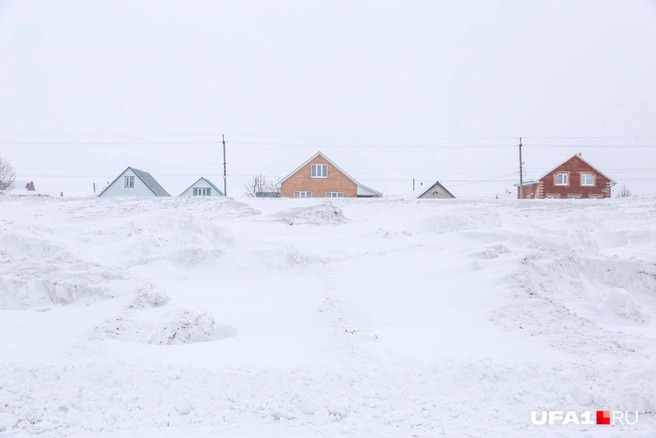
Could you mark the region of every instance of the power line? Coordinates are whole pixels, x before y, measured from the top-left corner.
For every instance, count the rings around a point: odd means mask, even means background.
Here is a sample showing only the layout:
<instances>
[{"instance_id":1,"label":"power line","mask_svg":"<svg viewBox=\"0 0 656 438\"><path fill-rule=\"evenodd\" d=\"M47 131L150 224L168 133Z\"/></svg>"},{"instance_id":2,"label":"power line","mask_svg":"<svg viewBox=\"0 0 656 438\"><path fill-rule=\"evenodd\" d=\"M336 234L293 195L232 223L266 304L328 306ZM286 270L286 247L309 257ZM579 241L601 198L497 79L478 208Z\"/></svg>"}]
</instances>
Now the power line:
<instances>
[{"instance_id":1,"label":"power line","mask_svg":"<svg viewBox=\"0 0 656 438\"><path fill-rule=\"evenodd\" d=\"M253 138L325 139L334 140L338 139L347 140L382 140L397 141L418 140L422 141L443 140L516 140L520 136L465 136L461 137L457 136L413 137L378 137L356 136L301 136L258 134L236 134L224 134L227 136ZM217 137L221 137L222 133L165 133L133 134L119 134L113 133L101 134L95 133L91 134L73 133L0 133L0 136L33 137ZM602 140L623 140L656 139L656 136L649 136L635 135L633 136L521 136L525 139L546 139L550 140L555 139Z\"/></svg>"},{"instance_id":2,"label":"power line","mask_svg":"<svg viewBox=\"0 0 656 438\"><path fill-rule=\"evenodd\" d=\"M146 142L53 142L19 141L0 141L0 144L17 144L40 145L68 145L66 146L75 145L83 146L104 145L113 145L117 146L124 145L162 145L185 144L217 144L219 141L168 141Z\"/></svg>"},{"instance_id":3,"label":"power line","mask_svg":"<svg viewBox=\"0 0 656 438\"><path fill-rule=\"evenodd\" d=\"M13 137L11 136L24 137L220 137L222 134L42 134L14 133L13 134L7 133L0 133L0 136L6 136Z\"/></svg>"},{"instance_id":4,"label":"power line","mask_svg":"<svg viewBox=\"0 0 656 438\"><path fill-rule=\"evenodd\" d=\"M520 172L513 172L513 173L505 175L500 176L495 178L492 178L484 180L474 181L462 184L453 185L452 187L456 187L461 186L473 184L486 182L493 181L500 181L502 177L503 178L514 175L518 174ZM508 180L511 181L516 181L514 180ZM444 181L449 181L445 179Z\"/></svg>"},{"instance_id":5,"label":"power line","mask_svg":"<svg viewBox=\"0 0 656 438\"><path fill-rule=\"evenodd\" d=\"M444 144L422 145L391 145L327 144L293 143L267 142L248 142L232 141L229 143L250 146L281 146L318 148L381 149L479 149L514 148L516 144ZM109 145L116 146L153 145L183 145L206 144L217 144L221 140L207 141L160 141L100 142L76 142L54 141L8 141L2 140L0 144L15 145L44 145L77 146L105 146ZM582 148L605 149L611 148L615 149L638 148L656 148L656 144L618 144L614 145L596 144L528 144L524 143L523 147L534 148Z\"/></svg>"}]
</instances>

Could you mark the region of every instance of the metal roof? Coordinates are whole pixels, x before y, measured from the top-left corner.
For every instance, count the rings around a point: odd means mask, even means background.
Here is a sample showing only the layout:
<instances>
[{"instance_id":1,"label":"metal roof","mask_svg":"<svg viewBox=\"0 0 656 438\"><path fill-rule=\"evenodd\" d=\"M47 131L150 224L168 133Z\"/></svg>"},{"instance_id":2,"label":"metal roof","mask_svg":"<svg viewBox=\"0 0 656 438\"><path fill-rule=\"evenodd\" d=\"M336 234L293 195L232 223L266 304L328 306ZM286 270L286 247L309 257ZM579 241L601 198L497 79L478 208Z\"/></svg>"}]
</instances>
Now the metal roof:
<instances>
[{"instance_id":1,"label":"metal roof","mask_svg":"<svg viewBox=\"0 0 656 438\"><path fill-rule=\"evenodd\" d=\"M104 188L97 196L100 196L119 179L126 171L131 170L157 197L170 197L170 194L147 172L137 169L130 167L128 167L113 181Z\"/></svg>"},{"instance_id":2,"label":"metal roof","mask_svg":"<svg viewBox=\"0 0 656 438\"><path fill-rule=\"evenodd\" d=\"M225 196L225 194L219 189L209 180L204 177L201 177L181 193L181 195L188 191L190 189L200 181L203 180L207 183L215 190L223 196Z\"/></svg>"}]
</instances>

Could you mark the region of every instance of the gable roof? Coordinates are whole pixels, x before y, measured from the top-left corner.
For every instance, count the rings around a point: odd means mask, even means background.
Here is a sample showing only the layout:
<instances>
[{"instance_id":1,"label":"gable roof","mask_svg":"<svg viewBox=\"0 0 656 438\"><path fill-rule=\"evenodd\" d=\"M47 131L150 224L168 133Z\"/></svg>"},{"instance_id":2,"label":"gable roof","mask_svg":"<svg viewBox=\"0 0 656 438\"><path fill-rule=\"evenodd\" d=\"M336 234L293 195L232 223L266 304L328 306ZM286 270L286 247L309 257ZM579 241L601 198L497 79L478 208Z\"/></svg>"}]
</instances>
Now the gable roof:
<instances>
[{"instance_id":1,"label":"gable roof","mask_svg":"<svg viewBox=\"0 0 656 438\"><path fill-rule=\"evenodd\" d=\"M122 176L130 169L144 184L148 188L158 197L167 197L171 195L147 172L137 169L131 167L127 167L113 182L109 184L100 192L98 196L100 196L110 187Z\"/></svg>"},{"instance_id":2,"label":"gable roof","mask_svg":"<svg viewBox=\"0 0 656 438\"><path fill-rule=\"evenodd\" d=\"M203 177L201 177L181 193L181 195L188 191L190 189L200 181L203 180L208 183L211 187L223 196L225 196L225 194L219 189L209 180Z\"/></svg>"},{"instance_id":3,"label":"gable roof","mask_svg":"<svg viewBox=\"0 0 656 438\"><path fill-rule=\"evenodd\" d=\"M319 151L307 160L292 172L276 183L276 186L278 186L295 174L314 159L319 156L323 157L324 159L339 171L358 186L371 192L377 195L382 196L383 194L364 185L360 183L352 177L324 154L320 151Z\"/></svg>"},{"instance_id":4,"label":"gable roof","mask_svg":"<svg viewBox=\"0 0 656 438\"><path fill-rule=\"evenodd\" d=\"M455 198L455 196L438 181L436 181L436 183L431 186L417 197L420 198L434 188L439 186L440 187L448 194L452 197Z\"/></svg>"},{"instance_id":5,"label":"gable roof","mask_svg":"<svg viewBox=\"0 0 656 438\"><path fill-rule=\"evenodd\" d=\"M573 158L577 158L587 165L599 174L605 177L609 180L612 185L616 184L616 182L599 170L594 166L582 157L579 152L568 159L562 162L539 178L537 179L533 179L523 182L524 187L525 186L537 184L541 180L555 171L564 164L573 159ZM518 186L521 184L516 184L513 186Z\"/></svg>"}]
</instances>

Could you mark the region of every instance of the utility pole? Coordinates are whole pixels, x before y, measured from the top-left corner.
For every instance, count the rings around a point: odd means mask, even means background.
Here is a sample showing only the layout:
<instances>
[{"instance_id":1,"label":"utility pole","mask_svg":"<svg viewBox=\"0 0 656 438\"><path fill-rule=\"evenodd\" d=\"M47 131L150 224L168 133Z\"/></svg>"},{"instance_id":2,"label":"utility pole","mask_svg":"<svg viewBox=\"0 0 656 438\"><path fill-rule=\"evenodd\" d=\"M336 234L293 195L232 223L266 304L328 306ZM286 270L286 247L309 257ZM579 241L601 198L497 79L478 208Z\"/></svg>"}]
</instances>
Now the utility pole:
<instances>
[{"instance_id":1,"label":"utility pole","mask_svg":"<svg viewBox=\"0 0 656 438\"><path fill-rule=\"evenodd\" d=\"M415 190L415 179L413 179L413 193Z\"/></svg>"},{"instance_id":2,"label":"utility pole","mask_svg":"<svg viewBox=\"0 0 656 438\"><path fill-rule=\"evenodd\" d=\"M520 177L519 194L520 199L524 199L523 192L524 192L523 183L523 171L522 150L522 139L520 136L519 149L519 169Z\"/></svg>"},{"instance_id":3,"label":"utility pole","mask_svg":"<svg viewBox=\"0 0 656 438\"><path fill-rule=\"evenodd\" d=\"M224 195L227 196L227 177L226 156L226 147L225 136L226 135L222 134L223 152L223 170L224 190Z\"/></svg>"},{"instance_id":4,"label":"utility pole","mask_svg":"<svg viewBox=\"0 0 656 438\"><path fill-rule=\"evenodd\" d=\"M95 195L96 191L96 183L93 183L93 192Z\"/></svg>"}]
</instances>

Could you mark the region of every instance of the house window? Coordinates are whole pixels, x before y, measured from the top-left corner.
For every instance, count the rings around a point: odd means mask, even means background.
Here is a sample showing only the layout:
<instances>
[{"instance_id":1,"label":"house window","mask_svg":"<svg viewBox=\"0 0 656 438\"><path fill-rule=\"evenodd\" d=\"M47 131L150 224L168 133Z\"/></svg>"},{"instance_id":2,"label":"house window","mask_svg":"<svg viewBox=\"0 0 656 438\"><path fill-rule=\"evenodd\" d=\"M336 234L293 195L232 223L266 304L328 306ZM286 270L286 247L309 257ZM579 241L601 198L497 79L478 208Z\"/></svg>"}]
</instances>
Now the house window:
<instances>
[{"instance_id":1,"label":"house window","mask_svg":"<svg viewBox=\"0 0 656 438\"><path fill-rule=\"evenodd\" d=\"M331 198L344 197L344 193L342 192L326 192L326 196L327 198Z\"/></svg>"},{"instance_id":2,"label":"house window","mask_svg":"<svg viewBox=\"0 0 656 438\"><path fill-rule=\"evenodd\" d=\"M564 173L560 173L555 176L555 185L568 185L568 174Z\"/></svg>"},{"instance_id":3,"label":"house window","mask_svg":"<svg viewBox=\"0 0 656 438\"><path fill-rule=\"evenodd\" d=\"M549 199L559 199L560 197L560 195L556 194L547 194L546 198Z\"/></svg>"},{"instance_id":4,"label":"house window","mask_svg":"<svg viewBox=\"0 0 656 438\"><path fill-rule=\"evenodd\" d=\"M584 186L594 186L594 174L584 173L582 174L581 175L581 185Z\"/></svg>"},{"instance_id":5,"label":"house window","mask_svg":"<svg viewBox=\"0 0 656 438\"><path fill-rule=\"evenodd\" d=\"M603 197L603 195L589 195L589 198L594 199L602 199Z\"/></svg>"},{"instance_id":6,"label":"house window","mask_svg":"<svg viewBox=\"0 0 656 438\"><path fill-rule=\"evenodd\" d=\"M327 165L325 164L312 164L311 167L311 177L314 178L327 178Z\"/></svg>"},{"instance_id":7,"label":"house window","mask_svg":"<svg viewBox=\"0 0 656 438\"><path fill-rule=\"evenodd\" d=\"M580 199L581 197L581 195L568 195L568 198L571 199Z\"/></svg>"},{"instance_id":8,"label":"house window","mask_svg":"<svg viewBox=\"0 0 656 438\"><path fill-rule=\"evenodd\" d=\"M125 176L124 179L124 187L127 188L134 188L134 176Z\"/></svg>"},{"instance_id":9,"label":"house window","mask_svg":"<svg viewBox=\"0 0 656 438\"><path fill-rule=\"evenodd\" d=\"M311 198L312 196L312 192L308 191L295 191L294 193L294 197L297 198Z\"/></svg>"},{"instance_id":10,"label":"house window","mask_svg":"<svg viewBox=\"0 0 656 438\"><path fill-rule=\"evenodd\" d=\"M200 188L196 187L194 188L193 189L193 196L211 196L211 189L209 188Z\"/></svg>"}]
</instances>

